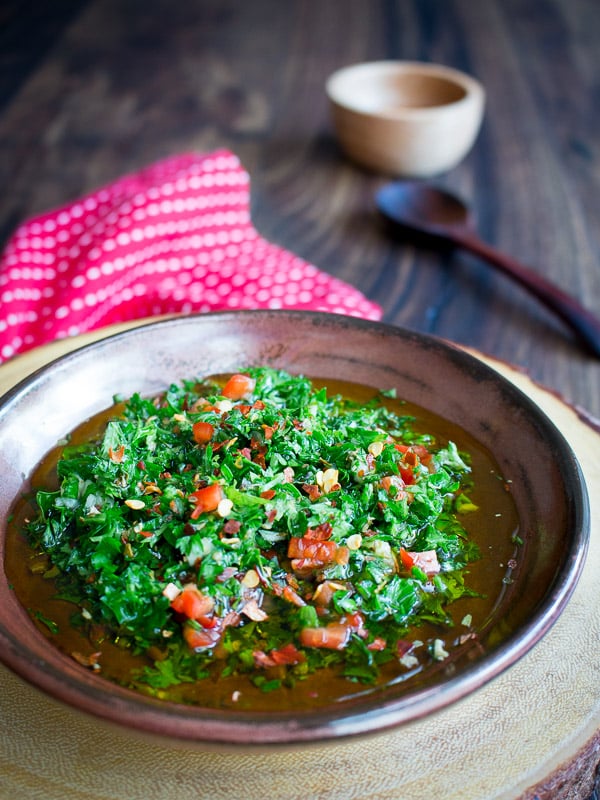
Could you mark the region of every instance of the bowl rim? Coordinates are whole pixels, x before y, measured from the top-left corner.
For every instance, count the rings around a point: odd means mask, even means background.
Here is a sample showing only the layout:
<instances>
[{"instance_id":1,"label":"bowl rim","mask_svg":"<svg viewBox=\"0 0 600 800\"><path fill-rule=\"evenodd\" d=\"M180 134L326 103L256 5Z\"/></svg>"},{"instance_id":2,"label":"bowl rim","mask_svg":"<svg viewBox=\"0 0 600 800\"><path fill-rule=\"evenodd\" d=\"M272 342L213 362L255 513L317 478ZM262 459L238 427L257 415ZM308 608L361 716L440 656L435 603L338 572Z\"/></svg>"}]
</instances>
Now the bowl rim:
<instances>
[{"instance_id":1,"label":"bowl rim","mask_svg":"<svg viewBox=\"0 0 600 800\"><path fill-rule=\"evenodd\" d=\"M325 83L325 91L333 106L366 119L394 121L419 120L454 112L462 106L475 103L482 107L485 99L485 89L478 79L456 68L432 62L393 60L380 60L355 63L342 67L330 74ZM400 107L384 110L366 110L354 104L346 91L342 91L340 87L346 87L355 77L370 73L376 78L383 75L406 74L423 75L440 78L461 88L464 93L460 98L443 104L417 107Z\"/></svg>"},{"instance_id":2,"label":"bowl rim","mask_svg":"<svg viewBox=\"0 0 600 800\"><path fill-rule=\"evenodd\" d=\"M0 422L8 409L54 371L74 366L80 360L126 338L134 339L158 328L207 323L239 317L270 316L287 319L289 325L302 318L312 319L315 324L332 325L336 320L383 335L406 337L458 360L479 376L493 378L535 418L569 462L577 495L574 511L576 518L568 558L557 575L535 618L522 625L518 634L527 636L528 646L524 651L516 635L511 635L493 651L493 658L476 661L453 678L444 680L442 702L439 683L366 708L361 698L355 703L306 712L257 712L216 711L184 706L145 696L94 676L57 650L58 657L45 662L8 632L0 616L0 662L51 697L121 727L125 715L130 729L175 741L205 746L232 747L299 746L381 732L417 720L442 709L480 688L521 659L549 630L570 598L578 582L588 550L590 521L589 502L582 470L566 438L540 408L519 388L472 354L442 339L384 323L322 312L250 310L172 317L155 320L83 345L50 361L12 387L0 400ZM0 566L0 581L6 581L3 562Z\"/></svg>"}]
</instances>

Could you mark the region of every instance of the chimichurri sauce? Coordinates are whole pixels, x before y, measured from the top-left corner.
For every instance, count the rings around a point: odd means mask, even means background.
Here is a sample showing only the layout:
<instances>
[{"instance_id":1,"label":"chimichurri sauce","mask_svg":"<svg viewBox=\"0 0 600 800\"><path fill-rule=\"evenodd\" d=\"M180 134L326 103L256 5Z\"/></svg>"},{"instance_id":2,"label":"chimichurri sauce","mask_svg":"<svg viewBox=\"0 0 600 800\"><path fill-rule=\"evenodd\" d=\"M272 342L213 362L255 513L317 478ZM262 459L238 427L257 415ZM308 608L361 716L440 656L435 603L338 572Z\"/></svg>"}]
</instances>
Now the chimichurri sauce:
<instances>
[{"instance_id":1,"label":"chimichurri sauce","mask_svg":"<svg viewBox=\"0 0 600 800\"><path fill-rule=\"evenodd\" d=\"M103 677L159 698L217 708L265 710L305 709L356 696L393 682L414 686L452 662L454 653L468 647L478 654L478 635L500 597L518 540L518 522L510 491L489 453L460 428L381 391L351 384L323 383L262 366L228 377L184 381L155 398L132 397L80 427L44 461L33 478L34 496L16 509L6 567L21 601L54 645Z\"/></svg>"}]
</instances>

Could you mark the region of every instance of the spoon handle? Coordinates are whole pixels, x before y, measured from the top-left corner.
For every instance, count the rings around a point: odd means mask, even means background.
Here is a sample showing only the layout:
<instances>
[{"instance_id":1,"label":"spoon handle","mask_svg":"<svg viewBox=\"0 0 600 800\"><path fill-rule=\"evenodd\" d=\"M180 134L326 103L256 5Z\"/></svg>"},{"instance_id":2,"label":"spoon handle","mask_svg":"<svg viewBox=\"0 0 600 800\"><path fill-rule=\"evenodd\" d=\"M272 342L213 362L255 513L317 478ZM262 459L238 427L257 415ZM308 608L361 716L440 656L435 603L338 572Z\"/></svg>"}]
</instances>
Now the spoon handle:
<instances>
[{"instance_id":1,"label":"spoon handle","mask_svg":"<svg viewBox=\"0 0 600 800\"><path fill-rule=\"evenodd\" d=\"M558 314L593 354L600 358L600 319L557 286L539 274L527 268L510 256L489 245L475 236L461 232L452 235L453 242L492 264L501 271L515 280L548 307Z\"/></svg>"}]
</instances>

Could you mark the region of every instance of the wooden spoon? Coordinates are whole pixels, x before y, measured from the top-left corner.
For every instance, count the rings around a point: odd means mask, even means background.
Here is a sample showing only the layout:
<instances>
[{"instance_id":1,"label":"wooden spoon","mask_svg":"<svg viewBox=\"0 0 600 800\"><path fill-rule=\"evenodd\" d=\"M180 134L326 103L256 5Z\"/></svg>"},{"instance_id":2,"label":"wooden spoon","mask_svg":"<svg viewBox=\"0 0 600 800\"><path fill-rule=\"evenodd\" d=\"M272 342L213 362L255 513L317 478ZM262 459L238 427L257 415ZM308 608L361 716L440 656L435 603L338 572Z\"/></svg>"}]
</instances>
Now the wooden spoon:
<instances>
[{"instance_id":1,"label":"wooden spoon","mask_svg":"<svg viewBox=\"0 0 600 800\"><path fill-rule=\"evenodd\" d=\"M376 204L379 211L394 230L423 243L458 246L471 252L516 281L550 309L560 316L590 352L600 358L600 320L574 299L544 277L482 241L475 232L474 220L469 210L459 198L434 186L415 182L395 182L384 185L376 194Z\"/></svg>"}]
</instances>

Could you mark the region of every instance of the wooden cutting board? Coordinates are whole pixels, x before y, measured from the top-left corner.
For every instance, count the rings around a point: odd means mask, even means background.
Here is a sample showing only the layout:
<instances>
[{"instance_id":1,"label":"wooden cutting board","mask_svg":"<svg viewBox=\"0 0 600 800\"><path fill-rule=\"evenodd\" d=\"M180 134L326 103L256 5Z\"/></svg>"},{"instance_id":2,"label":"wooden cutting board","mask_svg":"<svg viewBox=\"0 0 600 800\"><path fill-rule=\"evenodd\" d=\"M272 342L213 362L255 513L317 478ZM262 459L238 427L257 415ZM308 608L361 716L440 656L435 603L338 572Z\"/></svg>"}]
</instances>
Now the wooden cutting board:
<instances>
[{"instance_id":1,"label":"wooden cutting board","mask_svg":"<svg viewBox=\"0 0 600 800\"><path fill-rule=\"evenodd\" d=\"M571 407L515 369L476 354L527 393L566 435L582 466L590 494L592 533L588 559L575 593L559 621L537 646L512 668L473 695L431 717L376 736L291 751L232 752L191 749L129 734L57 704L0 666L0 796L17 800L214 800L318 800L422 800L427 797L448 800L583 800L591 793L600 750L600 424ZM0 367L0 394L50 360L82 344L132 326L128 324L36 349Z\"/></svg>"}]
</instances>

